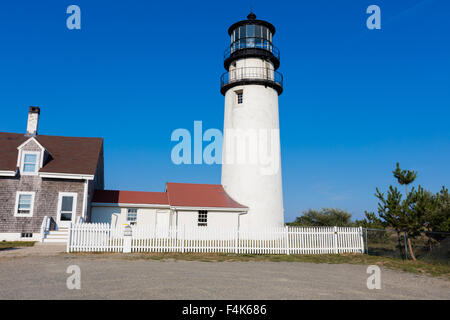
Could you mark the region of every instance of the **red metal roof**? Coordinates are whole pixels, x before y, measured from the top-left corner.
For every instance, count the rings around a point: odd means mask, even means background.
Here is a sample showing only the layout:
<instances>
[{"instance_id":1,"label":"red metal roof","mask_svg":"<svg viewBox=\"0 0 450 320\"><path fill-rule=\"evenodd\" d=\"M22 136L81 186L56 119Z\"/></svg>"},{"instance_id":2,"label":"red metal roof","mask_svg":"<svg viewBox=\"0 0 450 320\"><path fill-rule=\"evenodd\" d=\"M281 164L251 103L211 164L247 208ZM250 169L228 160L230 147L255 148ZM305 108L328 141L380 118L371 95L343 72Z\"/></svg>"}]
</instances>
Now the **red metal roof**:
<instances>
[{"instance_id":1,"label":"red metal roof","mask_svg":"<svg viewBox=\"0 0 450 320\"><path fill-rule=\"evenodd\" d=\"M199 207L243 209L248 209L247 207L240 204L232 199L225 191L222 185L200 184L178 183L166 183L166 192L153 192L131 191L96 190L92 202L99 203L117 203L140 204L165 204L176 207Z\"/></svg>"},{"instance_id":2,"label":"red metal roof","mask_svg":"<svg viewBox=\"0 0 450 320\"><path fill-rule=\"evenodd\" d=\"M238 208L247 209L247 207L242 205L234 200L227 194L222 185L202 184L176 183L167 183L166 188L168 195L170 206L187 207L208 207L231 208Z\"/></svg>"},{"instance_id":3,"label":"red metal roof","mask_svg":"<svg viewBox=\"0 0 450 320\"><path fill-rule=\"evenodd\" d=\"M153 192L131 191L100 190L95 190L92 202L101 203L117 203L140 204L157 204L168 205L168 198L166 192Z\"/></svg>"}]
</instances>

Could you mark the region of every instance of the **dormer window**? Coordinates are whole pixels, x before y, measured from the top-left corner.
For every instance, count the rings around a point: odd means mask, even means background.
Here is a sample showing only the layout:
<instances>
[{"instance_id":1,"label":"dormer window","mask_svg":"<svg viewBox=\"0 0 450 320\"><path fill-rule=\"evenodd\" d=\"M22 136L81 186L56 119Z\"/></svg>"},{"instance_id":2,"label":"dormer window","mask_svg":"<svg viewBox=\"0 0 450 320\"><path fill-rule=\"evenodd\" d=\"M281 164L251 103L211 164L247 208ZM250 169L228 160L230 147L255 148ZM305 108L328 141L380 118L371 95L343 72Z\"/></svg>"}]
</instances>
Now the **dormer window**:
<instances>
[{"instance_id":1,"label":"dormer window","mask_svg":"<svg viewBox=\"0 0 450 320\"><path fill-rule=\"evenodd\" d=\"M38 158L39 152L23 152L22 168L21 173L25 175L33 175L37 173L38 169Z\"/></svg>"}]
</instances>

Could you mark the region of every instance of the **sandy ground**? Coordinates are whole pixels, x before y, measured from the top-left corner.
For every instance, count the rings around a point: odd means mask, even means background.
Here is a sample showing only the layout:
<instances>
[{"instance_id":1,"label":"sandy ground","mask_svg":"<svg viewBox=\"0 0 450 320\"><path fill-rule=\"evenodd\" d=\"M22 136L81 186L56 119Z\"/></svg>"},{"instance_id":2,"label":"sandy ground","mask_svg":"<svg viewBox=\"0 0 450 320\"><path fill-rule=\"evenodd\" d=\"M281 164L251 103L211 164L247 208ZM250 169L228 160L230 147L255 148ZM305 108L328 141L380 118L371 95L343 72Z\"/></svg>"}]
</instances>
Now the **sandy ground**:
<instances>
[{"instance_id":1,"label":"sandy ground","mask_svg":"<svg viewBox=\"0 0 450 320\"><path fill-rule=\"evenodd\" d=\"M28 248L0 251L0 299L450 299L450 281L446 280L385 269L381 269L382 289L370 291L367 287L367 266L343 264L339 265L290 262L210 262L133 259L124 254L106 255L80 255L66 254L64 245L38 245L33 248ZM67 268L72 265L80 266L81 274L81 289L68 290L66 283L68 277Z\"/></svg>"}]
</instances>

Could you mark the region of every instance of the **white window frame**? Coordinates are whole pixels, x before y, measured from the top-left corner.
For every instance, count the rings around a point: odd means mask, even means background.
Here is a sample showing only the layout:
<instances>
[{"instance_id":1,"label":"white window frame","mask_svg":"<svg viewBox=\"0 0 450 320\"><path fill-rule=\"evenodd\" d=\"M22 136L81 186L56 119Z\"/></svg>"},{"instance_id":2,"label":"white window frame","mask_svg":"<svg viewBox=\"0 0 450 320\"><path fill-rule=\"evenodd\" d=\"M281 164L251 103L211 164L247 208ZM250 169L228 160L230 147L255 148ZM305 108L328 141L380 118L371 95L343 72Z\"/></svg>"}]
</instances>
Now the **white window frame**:
<instances>
[{"instance_id":1,"label":"white window frame","mask_svg":"<svg viewBox=\"0 0 450 320\"><path fill-rule=\"evenodd\" d=\"M40 156L41 152L37 151L22 151L21 162L21 172L20 170L21 175L37 175L40 167ZM36 155L36 159L35 170L34 172L26 172L24 171L25 161L25 155L27 155L28 154L32 154Z\"/></svg>"},{"instance_id":2,"label":"white window frame","mask_svg":"<svg viewBox=\"0 0 450 320\"><path fill-rule=\"evenodd\" d=\"M60 220L61 216L60 212L62 207L61 208L62 203L62 199L64 196L73 197L73 206L72 217L71 222L75 222L76 215L77 211L77 201L78 193L70 192L59 192L58 196L57 213L57 223L66 222L68 221L64 221Z\"/></svg>"},{"instance_id":3,"label":"white window frame","mask_svg":"<svg viewBox=\"0 0 450 320\"><path fill-rule=\"evenodd\" d=\"M137 224L138 216L138 209L136 208L127 208L126 215L126 222L130 224L130 225L134 225ZM130 221L128 218L128 216L130 212L130 210L135 210L135 212L131 212L136 215L136 219L134 221Z\"/></svg>"},{"instance_id":4,"label":"white window frame","mask_svg":"<svg viewBox=\"0 0 450 320\"><path fill-rule=\"evenodd\" d=\"M243 90L237 90L235 91L236 95L236 105L242 105L244 101ZM240 101L242 102L239 102Z\"/></svg>"},{"instance_id":5,"label":"white window frame","mask_svg":"<svg viewBox=\"0 0 450 320\"><path fill-rule=\"evenodd\" d=\"M16 200L14 212L14 216L17 217L31 217L33 216L34 208L35 192L29 192L21 191L17 191L16 196ZM24 214L18 213L19 203L19 199L21 195L31 195L31 199L30 212L29 214Z\"/></svg>"},{"instance_id":6,"label":"white window frame","mask_svg":"<svg viewBox=\"0 0 450 320\"><path fill-rule=\"evenodd\" d=\"M17 165L18 168L22 168L21 162L23 152L36 152L40 153L40 158L39 168L38 170L43 167L45 154L47 152L45 148L33 137L32 137L20 145L17 149L18 150ZM27 144L32 141L42 150L39 152L40 151L35 151L29 150L31 151L23 150L23 149Z\"/></svg>"},{"instance_id":7,"label":"white window frame","mask_svg":"<svg viewBox=\"0 0 450 320\"><path fill-rule=\"evenodd\" d=\"M31 238L33 237L33 233L24 232L26 233L21 232L21 238Z\"/></svg>"},{"instance_id":8,"label":"white window frame","mask_svg":"<svg viewBox=\"0 0 450 320\"><path fill-rule=\"evenodd\" d=\"M197 219L197 223L198 227L207 227L208 225L208 211L206 210L199 210L198 213Z\"/></svg>"}]
</instances>

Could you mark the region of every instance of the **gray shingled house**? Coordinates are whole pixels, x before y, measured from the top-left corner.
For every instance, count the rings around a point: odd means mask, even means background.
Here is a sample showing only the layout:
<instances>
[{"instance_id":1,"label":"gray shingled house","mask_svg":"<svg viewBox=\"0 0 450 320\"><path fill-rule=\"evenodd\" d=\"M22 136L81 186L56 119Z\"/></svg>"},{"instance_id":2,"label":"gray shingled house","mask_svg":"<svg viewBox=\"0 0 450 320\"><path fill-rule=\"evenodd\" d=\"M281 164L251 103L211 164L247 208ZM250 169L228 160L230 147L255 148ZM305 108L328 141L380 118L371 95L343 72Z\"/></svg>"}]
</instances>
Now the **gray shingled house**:
<instances>
[{"instance_id":1,"label":"gray shingled house","mask_svg":"<svg viewBox=\"0 0 450 320\"><path fill-rule=\"evenodd\" d=\"M90 221L91 201L95 189L104 190L103 138L69 137L38 135L38 127L40 111L39 107L29 107L27 130L25 134L0 132L0 240L29 240L60 241L67 237L67 229L70 223L82 220Z\"/></svg>"}]
</instances>

